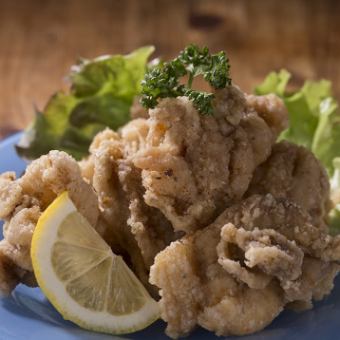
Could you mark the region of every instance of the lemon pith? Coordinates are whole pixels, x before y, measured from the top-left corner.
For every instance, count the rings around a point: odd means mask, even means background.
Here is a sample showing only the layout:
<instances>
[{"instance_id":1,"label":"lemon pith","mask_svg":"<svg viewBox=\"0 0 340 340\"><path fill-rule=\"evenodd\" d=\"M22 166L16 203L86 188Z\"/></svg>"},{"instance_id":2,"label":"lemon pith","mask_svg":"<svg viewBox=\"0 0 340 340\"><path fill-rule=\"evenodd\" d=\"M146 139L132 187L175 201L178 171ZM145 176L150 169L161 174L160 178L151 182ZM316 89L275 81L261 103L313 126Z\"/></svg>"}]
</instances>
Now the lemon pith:
<instances>
[{"instance_id":1,"label":"lemon pith","mask_svg":"<svg viewBox=\"0 0 340 340\"><path fill-rule=\"evenodd\" d=\"M64 318L72 321L84 328L97 331L115 334L125 334L145 328L159 317L159 309L157 304L149 295L146 290L120 257L113 254L110 248L90 225L84 217L78 213L76 208L65 192L58 197L45 211L40 218L33 235L31 250L32 264L37 281L44 294Z\"/></svg>"}]
</instances>

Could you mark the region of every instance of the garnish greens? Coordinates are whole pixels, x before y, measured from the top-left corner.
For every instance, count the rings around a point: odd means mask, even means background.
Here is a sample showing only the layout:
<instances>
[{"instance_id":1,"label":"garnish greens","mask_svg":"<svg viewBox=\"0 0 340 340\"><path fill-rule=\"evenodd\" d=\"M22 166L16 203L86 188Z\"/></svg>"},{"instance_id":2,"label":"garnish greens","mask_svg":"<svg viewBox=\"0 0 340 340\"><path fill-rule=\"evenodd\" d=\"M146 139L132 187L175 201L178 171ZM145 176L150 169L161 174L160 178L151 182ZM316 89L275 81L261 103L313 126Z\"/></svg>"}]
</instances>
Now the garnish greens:
<instances>
[{"instance_id":1,"label":"garnish greens","mask_svg":"<svg viewBox=\"0 0 340 340\"><path fill-rule=\"evenodd\" d=\"M340 232L340 114L338 108L338 103L332 95L330 82L325 80L317 81L306 81L302 87L298 90L290 93L286 91L287 85L291 76L285 69L278 72L271 72L265 79L263 83L256 87L255 93L259 95L274 93L282 98L287 108L289 115L290 125L288 129L282 133L279 139L285 139L297 144L305 146L312 151L325 167L331 179L331 185L332 195L335 206L330 215L330 225L333 232Z\"/></svg>"},{"instance_id":2,"label":"garnish greens","mask_svg":"<svg viewBox=\"0 0 340 340\"><path fill-rule=\"evenodd\" d=\"M88 154L88 148L95 134L107 127L116 129L125 124L130 118L130 110L134 97L141 92L141 81L144 76L148 57L154 52L154 47L143 47L126 56L120 55L104 56L91 60L83 60L73 68L70 76L71 88L69 93L57 92L50 100L42 112L37 112L36 118L25 131L21 140L17 146L17 151L20 156L29 159L33 159L53 149L63 150L74 156L77 160Z\"/></svg>"},{"instance_id":3,"label":"garnish greens","mask_svg":"<svg viewBox=\"0 0 340 340\"><path fill-rule=\"evenodd\" d=\"M229 76L229 63L223 51L212 55L206 47L201 49L191 44L175 59L166 63L159 62L150 65L149 70L145 73L147 66L147 60L153 51L154 47L143 47L126 56L118 55L97 57L93 60L81 60L79 64L73 67L70 77L71 83L70 93L58 92L51 98L42 112L37 112L35 119L25 131L16 148L19 155L27 159L35 159L53 149L66 151L78 160L88 154L88 148L95 134L107 127L116 129L125 124L130 118L130 109L135 97L143 93L142 102L145 107L150 108L155 106L159 98L183 96L189 97L201 113L212 113L212 102L214 95L210 93L196 91L191 88L193 79L200 75L215 89L224 87L231 84ZM188 86L180 85L179 79L188 74Z\"/></svg>"},{"instance_id":4,"label":"garnish greens","mask_svg":"<svg viewBox=\"0 0 340 340\"><path fill-rule=\"evenodd\" d=\"M178 57L168 62L160 63L148 70L142 82L142 95L141 102L144 107L149 108L153 108L157 105L159 98L172 98L180 96L186 96L191 100L198 111L203 114L213 114L213 109L212 102L215 94L199 91L192 89L192 85L194 78L200 75L215 89L223 88L231 84L229 73L230 66L229 61L224 52L220 52L216 54L210 54L207 47L200 48L195 45L189 45L181 52ZM185 76L189 77L186 85L180 84L180 79Z\"/></svg>"}]
</instances>

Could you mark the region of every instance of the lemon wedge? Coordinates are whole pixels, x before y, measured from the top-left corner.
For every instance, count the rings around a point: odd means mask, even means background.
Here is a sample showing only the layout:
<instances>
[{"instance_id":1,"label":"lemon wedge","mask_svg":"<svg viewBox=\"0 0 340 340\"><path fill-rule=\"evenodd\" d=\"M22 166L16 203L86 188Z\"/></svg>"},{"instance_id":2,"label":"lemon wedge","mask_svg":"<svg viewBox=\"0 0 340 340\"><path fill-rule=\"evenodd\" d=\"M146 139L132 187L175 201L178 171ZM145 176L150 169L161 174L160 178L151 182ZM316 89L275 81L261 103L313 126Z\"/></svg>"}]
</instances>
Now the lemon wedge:
<instances>
[{"instance_id":1,"label":"lemon wedge","mask_svg":"<svg viewBox=\"0 0 340 340\"><path fill-rule=\"evenodd\" d=\"M34 272L38 283L43 292L56 309L61 313L64 318L77 324L83 328L100 332L116 334L126 334L145 328L159 317L159 310L157 302L152 299L144 287L125 263L121 257L114 254L111 249L78 211L69 197L67 191L58 197L46 210L40 218L33 235L31 250L31 255Z\"/></svg>"}]
</instances>

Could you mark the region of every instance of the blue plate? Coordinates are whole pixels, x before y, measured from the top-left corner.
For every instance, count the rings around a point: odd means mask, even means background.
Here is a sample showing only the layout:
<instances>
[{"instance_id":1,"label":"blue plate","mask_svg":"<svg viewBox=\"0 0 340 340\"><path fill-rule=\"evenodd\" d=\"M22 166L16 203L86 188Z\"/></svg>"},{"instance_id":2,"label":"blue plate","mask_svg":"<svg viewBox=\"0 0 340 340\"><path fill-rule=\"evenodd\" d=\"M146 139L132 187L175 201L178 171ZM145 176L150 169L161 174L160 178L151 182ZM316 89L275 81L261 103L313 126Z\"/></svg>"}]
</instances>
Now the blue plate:
<instances>
[{"instance_id":1,"label":"blue plate","mask_svg":"<svg viewBox=\"0 0 340 340\"><path fill-rule=\"evenodd\" d=\"M16 339L35 340L69 340L80 339L84 340L125 339L132 339L136 340L145 339L167 339L164 333L165 324L160 320L145 330L125 336L111 336L88 332L81 329L71 323L64 320L45 298L39 288L29 288L20 284L10 297L0 300L0 340ZM290 311L283 312L271 325L261 332L248 336L242 337L242 340L269 340L300 339L317 340L340 339L340 278L338 278L333 291L331 295L321 302L317 303L314 309L301 313L297 313ZM25 164L16 154L14 146L21 134L16 134L0 143L0 173L11 170L20 175L25 168ZM188 338L198 340L213 340L219 338L202 329L198 329ZM241 339L238 337L230 337L227 339Z\"/></svg>"}]
</instances>

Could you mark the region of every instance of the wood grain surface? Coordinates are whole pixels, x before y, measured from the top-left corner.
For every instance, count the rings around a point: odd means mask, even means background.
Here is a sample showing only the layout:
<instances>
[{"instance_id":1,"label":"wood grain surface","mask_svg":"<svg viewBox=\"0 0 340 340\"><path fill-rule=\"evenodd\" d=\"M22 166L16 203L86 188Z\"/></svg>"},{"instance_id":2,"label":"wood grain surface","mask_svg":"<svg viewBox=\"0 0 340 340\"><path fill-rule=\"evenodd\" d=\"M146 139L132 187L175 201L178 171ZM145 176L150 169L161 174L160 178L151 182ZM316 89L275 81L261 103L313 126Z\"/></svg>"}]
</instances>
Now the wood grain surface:
<instances>
[{"instance_id":1,"label":"wood grain surface","mask_svg":"<svg viewBox=\"0 0 340 340\"><path fill-rule=\"evenodd\" d=\"M255 1L237 0L61 0L0 0L0 138L22 128L33 118L34 107L42 108L51 94L61 88L67 87L65 77L70 67L78 57L90 58L101 54L114 53L126 53L141 45L152 44L156 46L157 54L167 58L173 56L189 42L207 45L213 50L226 50L231 60L233 80L248 92L271 70L284 67L293 72L295 81L298 85L306 78L328 78L334 82L334 92L340 99L340 70L338 64L340 57L340 1L312 0L259 0Z\"/></svg>"}]
</instances>

